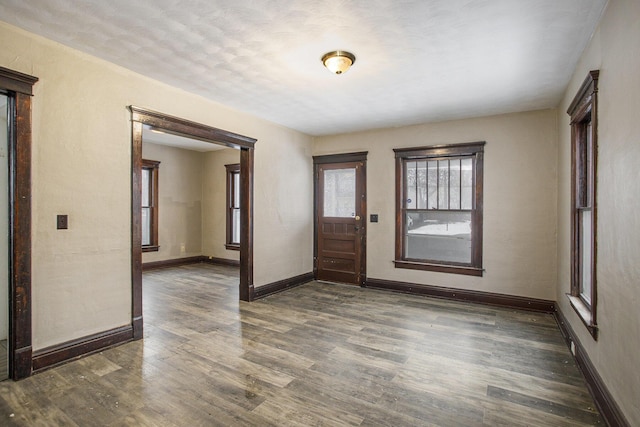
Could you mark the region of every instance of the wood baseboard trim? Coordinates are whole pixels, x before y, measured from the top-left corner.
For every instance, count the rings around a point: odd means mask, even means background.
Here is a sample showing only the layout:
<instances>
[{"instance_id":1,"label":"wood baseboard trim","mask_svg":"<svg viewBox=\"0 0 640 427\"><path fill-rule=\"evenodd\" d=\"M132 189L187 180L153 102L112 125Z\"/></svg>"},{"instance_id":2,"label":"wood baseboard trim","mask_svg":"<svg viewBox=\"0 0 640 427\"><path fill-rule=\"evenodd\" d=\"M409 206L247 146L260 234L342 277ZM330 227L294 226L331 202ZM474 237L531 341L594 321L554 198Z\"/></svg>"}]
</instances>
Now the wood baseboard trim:
<instances>
[{"instance_id":1,"label":"wood baseboard trim","mask_svg":"<svg viewBox=\"0 0 640 427\"><path fill-rule=\"evenodd\" d=\"M227 259L214 257L203 256L202 262L210 264L218 265L222 265L238 267L240 266L240 261L238 260Z\"/></svg>"},{"instance_id":2,"label":"wood baseboard trim","mask_svg":"<svg viewBox=\"0 0 640 427\"><path fill-rule=\"evenodd\" d=\"M388 290L405 293L429 296L439 298L477 303L496 306L522 309L531 311L551 313L555 311L555 305L554 301L502 294L426 285L386 280L372 278L368 278L364 287Z\"/></svg>"},{"instance_id":3,"label":"wood baseboard trim","mask_svg":"<svg viewBox=\"0 0 640 427\"><path fill-rule=\"evenodd\" d=\"M74 359L80 358L132 340L133 338L133 330L132 325L128 325L73 340L33 352L32 365L34 373L51 368Z\"/></svg>"},{"instance_id":4,"label":"wood baseboard trim","mask_svg":"<svg viewBox=\"0 0 640 427\"><path fill-rule=\"evenodd\" d=\"M148 262L142 264L142 270L145 271L156 269L186 265L198 263L203 262L205 257L203 256L195 256L191 257L187 257L158 261Z\"/></svg>"},{"instance_id":5,"label":"wood baseboard trim","mask_svg":"<svg viewBox=\"0 0 640 427\"><path fill-rule=\"evenodd\" d=\"M254 288L252 300L260 299L270 295L290 289L312 281L314 277L312 272L311 272L275 282Z\"/></svg>"},{"instance_id":6,"label":"wood baseboard trim","mask_svg":"<svg viewBox=\"0 0 640 427\"><path fill-rule=\"evenodd\" d=\"M194 256L192 257L188 257L143 263L142 266L143 271L170 267L174 267L200 263L205 263L217 265L222 265L238 267L241 265L239 260L226 259L206 256Z\"/></svg>"},{"instance_id":7,"label":"wood baseboard trim","mask_svg":"<svg viewBox=\"0 0 640 427\"><path fill-rule=\"evenodd\" d=\"M12 370L9 374L13 380L18 380L29 377L32 372L32 346L28 346L18 349L16 349L14 353L14 360Z\"/></svg>"},{"instance_id":8,"label":"wood baseboard trim","mask_svg":"<svg viewBox=\"0 0 640 427\"><path fill-rule=\"evenodd\" d=\"M603 381L577 337L571 326L559 307L556 303L555 307L554 316L562 333L566 343L569 348L572 341L575 347L575 353L574 358L584 377L588 388L595 402L598 409L608 426L630 427L630 425Z\"/></svg>"}]
</instances>

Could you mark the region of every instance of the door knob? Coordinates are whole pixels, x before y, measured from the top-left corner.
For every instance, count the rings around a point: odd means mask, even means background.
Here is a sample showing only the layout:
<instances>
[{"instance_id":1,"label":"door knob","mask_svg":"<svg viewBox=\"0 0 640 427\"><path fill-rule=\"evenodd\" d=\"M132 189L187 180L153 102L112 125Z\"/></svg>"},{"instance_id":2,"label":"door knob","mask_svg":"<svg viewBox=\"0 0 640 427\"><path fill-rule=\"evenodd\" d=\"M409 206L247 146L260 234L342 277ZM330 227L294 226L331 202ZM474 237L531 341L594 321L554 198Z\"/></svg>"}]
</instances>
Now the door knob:
<instances>
[{"instance_id":1,"label":"door knob","mask_svg":"<svg viewBox=\"0 0 640 427\"><path fill-rule=\"evenodd\" d=\"M355 215L355 220L360 220L361 218L358 214L356 217Z\"/></svg>"}]
</instances>

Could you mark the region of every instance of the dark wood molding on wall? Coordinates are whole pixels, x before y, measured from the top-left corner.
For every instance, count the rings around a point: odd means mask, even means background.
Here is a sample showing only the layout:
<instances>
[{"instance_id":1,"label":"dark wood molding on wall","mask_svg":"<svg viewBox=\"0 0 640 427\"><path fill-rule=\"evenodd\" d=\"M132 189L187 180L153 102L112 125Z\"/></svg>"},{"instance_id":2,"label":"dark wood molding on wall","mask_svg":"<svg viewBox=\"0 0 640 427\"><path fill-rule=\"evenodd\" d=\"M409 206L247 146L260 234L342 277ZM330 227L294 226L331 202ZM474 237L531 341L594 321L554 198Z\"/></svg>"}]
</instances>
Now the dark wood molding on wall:
<instances>
[{"instance_id":1,"label":"dark wood molding on wall","mask_svg":"<svg viewBox=\"0 0 640 427\"><path fill-rule=\"evenodd\" d=\"M132 252L131 256L132 270L132 323L134 330L134 339L142 339L142 275L141 226L141 192L142 134L144 124L169 133L196 139L210 143L240 149L240 199L240 221L241 225L240 250L240 273L239 294L241 300L250 301L253 294L253 185L254 163L254 146L256 139L140 107L128 106L131 113L132 139L132 193L131 198Z\"/></svg>"},{"instance_id":2,"label":"dark wood molding on wall","mask_svg":"<svg viewBox=\"0 0 640 427\"><path fill-rule=\"evenodd\" d=\"M32 371L31 266L31 155L32 135L31 98L34 86L38 78L2 67L0 67L0 90L6 91L8 98L9 120L9 132L8 151L10 176L9 181L10 262L9 295L9 354L8 361L10 378L16 380L28 377Z\"/></svg>"},{"instance_id":3,"label":"dark wood molding on wall","mask_svg":"<svg viewBox=\"0 0 640 427\"><path fill-rule=\"evenodd\" d=\"M187 265L201 263L239 267L241 262L238 260L227 259L205 256L194 256L192 257L187 257L172 259L142 263L142 270L147 271L157 269Z\"/></svg>"},{"instance_id":4,"label":"dark wood molding on wall","mask_svg":"<svg viewBox=\"0 0 640 427\"><path fill-rule=\"evenodd\" d=\"M0 66L0 89L12 92L20 93L25 95L32 96L33 94L33 86L40 80L36 77L15 71Z\"/></svg>"},{"instance_id":5,"label":"dark wood molding on wall","mask_svg":"<svg viewBox=\"0 0 640 427\"><path fill-rule=\"evenodd\" d=\"M175 134L179 136L183 136L187 135L191 138L227 146L233 148L246 148L253 149L256 139L217 128L184 119L147 109L134 106L129 106L132 113L132 120L160 129L166 132Z\"/></svg>"},{"instance_id":6,"label":"dark wood molding on wall","mask_svg":"<svg viewBox=\"0 0 640 427\"><path fill-rule=\"evenodd\" d=\"M434 297L453 300L470 302L503 307L515 308L539 312L553 313L555 309L555 305L554 301L502 294L435 286L369 278L366 283L366 287Z\"/></svg>"},{"instance_id":7,"label":"dark wood molding on wall","mask_svg":"<svg viewBox=\"0 0 640 427\"><path fill-rule=\"evenodd\" d=\"M141 216L142 160L142 146L143 124L140 122L132 121L132 159L131 157L132 171L131 177L132 181L132 202L131 239L132 251L131 255L132 271L132 319L133 335L134 339L141 339L143 335L142 302L142 221Z\"/></svg>"},{"instance_id":8,"label":"dark wood molding on wall","mask_svg":"<svg viewBox=\"0 0 640 427\"><path fill-rule=\"evenodd\" d=\"M122 327L83 337L37 351L33 355L33 371L38 372L50 368L77 358L83 357L126 342L133 340L133 328L130 324Z\"/></svg>"},{"instance_id":9,"label":"dark wood molding on wall","mask_svg":"<svg viewBox=\"0 0 640 427\"><path fill-rule=\"evenodd\" d=\"M595 402L600 413L610 427L630 427L629 423L601 378L599 374L566 318L556 303L554 315L568 347L573 342L575 349L575 353L574 358L586 381L589 390Z\"/></svg>"},{"instance_id":10,"label":"dark wood molding on wall","mask_svg":"<svg viewBox=\"0 0 640 427\"><path fill-rule=\"evenodd\" d=\"M163 260L143 263L142 266L142 270L145 271L164 268L181 266L186 265L200 263L204 262L205 258L204 256L194 256L192 257L186 257L174 259Z\"/></svg>"},{"instance_id":11,"label":"dark wood molding on wall","mask_svg":"<svg viewBox=\"0 0 640 427\"><path fill-rule=\"evenodd\" d=\"M299 286L312 281L314 277L313 273L309 272L304 274L285 279L261 286L255 288L254 295L254 299L258 299Z\"/></svg>"},{"instance_id":12,"label":"dark wood molding on wall","mask_svg":"<svg viewBox=\"0 0 640 427\"><path fill-rule=\"evenodd\" d=\"M367 160L368 150L363 152L345 153L313 156L313 160L314 164L341 163L358 162Z\"/></svg>"},{"instance_id":13,"label":"dark wood molding on wall","mask_svg":"<svg viewBox=\"0 0 640 427\"><path fill-rule=\"evenodd\" d=\"M243 301L251 301L254 295L253 272L253 218L254 208L253 204L254 154L254 149L242 149L240 159L240 268L240 281L239 298Z\"/></svg>"},{"instance_id":14,"label":"dark wood molding on wall","mask_svg":"<svg viewBox=\"0 0 640 427\"><path fill-rule=\"evenodd\" d=\"M238 260L213 257L204 256L202 260L202 262L215 265L223 265L228 266L239 267L240 265L240 261Z\"/></svg>"}]
</instances>

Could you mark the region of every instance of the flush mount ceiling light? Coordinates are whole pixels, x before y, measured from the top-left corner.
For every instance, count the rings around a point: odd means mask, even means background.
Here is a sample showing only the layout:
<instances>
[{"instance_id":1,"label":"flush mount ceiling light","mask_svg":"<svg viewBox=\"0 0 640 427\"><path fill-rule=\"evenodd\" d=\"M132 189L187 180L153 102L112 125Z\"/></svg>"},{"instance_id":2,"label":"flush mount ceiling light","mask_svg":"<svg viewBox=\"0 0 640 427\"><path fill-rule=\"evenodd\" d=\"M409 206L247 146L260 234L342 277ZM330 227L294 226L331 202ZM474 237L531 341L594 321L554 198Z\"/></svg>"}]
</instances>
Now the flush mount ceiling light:
<instances>
[{"instance_id":1,"label":"flush mount ceiling light","mask_svg":"<svg viewBox=\"0 0 640 427\"><path fill-rule=\"evenodd\" d=\"M338 50L327 53L321 58L322 62L326 68L335 74L341 74L349 70L355 61L355 57L352 53Z\"/></svg>"}]
</instances>

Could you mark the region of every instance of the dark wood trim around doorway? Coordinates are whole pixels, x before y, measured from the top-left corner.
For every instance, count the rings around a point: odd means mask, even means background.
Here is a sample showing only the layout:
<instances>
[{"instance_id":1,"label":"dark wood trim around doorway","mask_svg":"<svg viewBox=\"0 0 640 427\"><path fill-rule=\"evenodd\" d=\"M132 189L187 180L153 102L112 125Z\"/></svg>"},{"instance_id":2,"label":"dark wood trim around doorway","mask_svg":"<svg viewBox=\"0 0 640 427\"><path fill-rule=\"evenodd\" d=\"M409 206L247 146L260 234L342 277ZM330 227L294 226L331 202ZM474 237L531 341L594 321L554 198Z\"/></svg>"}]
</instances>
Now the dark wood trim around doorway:
<instances>
[{"instance_id":1,"label":"dark wood trim around doorway","mask_svg":"<svg viewBox=\"0 0 640 427\"><path fill-rule=\"evenodd\" d=\"M9 163L10 177L9 188L10 196L10 263L9 342L9 377L15 380L27 377L32 373L32 333L31 310L31 143L32 136L31 101L34 86L38 78L0 67L0 90L8 95L10 116L9 143Z\"/></svg>"},{"instance_id":2,"label":"dark wood trim around doorway","mask_svg":"<svg viewBox=\"0 0 640 427\"><path fill-rule=\"evenodd\" d=\"M253 300L253 192L254 146L256 139L143 108L130 106L132 126L132 231L132 250L131 254L132 272L132 320L134 339L142 339L142 269L140 200L141 192L142 132L145 124L163 131L241 150L240 159L241 234L240 239L240 299L246 301Z\"/></svg>"}]
</instances>

